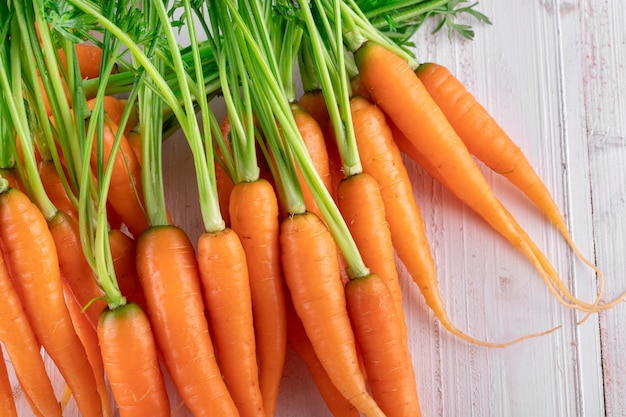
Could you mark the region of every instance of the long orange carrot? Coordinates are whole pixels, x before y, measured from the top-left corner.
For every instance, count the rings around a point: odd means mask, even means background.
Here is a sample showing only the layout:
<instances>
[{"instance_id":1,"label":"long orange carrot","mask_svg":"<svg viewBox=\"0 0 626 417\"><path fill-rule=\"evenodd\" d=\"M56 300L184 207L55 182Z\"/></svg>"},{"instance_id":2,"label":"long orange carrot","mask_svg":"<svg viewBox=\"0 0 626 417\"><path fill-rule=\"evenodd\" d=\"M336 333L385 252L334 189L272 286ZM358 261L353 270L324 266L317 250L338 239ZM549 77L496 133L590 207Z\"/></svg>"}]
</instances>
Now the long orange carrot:
<instances>
[{"instance_id":1,"label":"long orange carrot","mask_svg":"<svg viewBox=\"0 0 626 417\"><path fill-rule=\"evenodd\" d=\"M46 416L61 417L61 410L55 396L53 387L46 372L45 367L40 351L40 346L28 320L18 293L14 287L5 262L3 252L0 251L0 291L3 295L3 301L0 305L0 339L6 351L15 373L34 413L45 413Z\"/></svg>"},{"instance_id":2,"label":"long orange carrot","mask_svg":"<svg viewBox=\"0 0 626 417\"><path fill-rule=\"evenodd\" d=\"M152 330L150 323L146 315L140 307L133 303L128 303L113 310L104 310L98 325L98 337L100 341L103 363L111 384L111 390L115 398L121 417L143 417L147 416L164 417L170 417L170 406L162 373L160 367Z\"/></svg>"},{"instance_id":3,"label":"long orange carrot","mask_svg":"<svg viewBox=\"0 0 626 417\"><path fill-rule=\"evenodd\" d=\"M238 411L226 387L217 364L210 335L203 302L200 278L194 249L186 233L178 227L168 225L151 227L141 234L137 243L137 271L146 297L146 301L155 336L165 364L182 399L195 416L238 416Z\"/></svg>"},{"instance_id":4,"label":"long orange carrot","mask_svg":"<svg viewBox=\"0 0 626 417\"><path fill-rule=\"evenodd\" d=\"M279 212L276 194L270 183L262 179L251 182L240 182L233 188L230 198L230 214L231 226L240 238L246 257L248 267L257 353L259 360L259 385L266 415L274 415L285 360L286 348L285 289L280 259L279 236Z\"/></svg>"},{"instance_id":5,"label":"long orange carrot","mask_svg":"<svg viewBox=\"0 0 626 417\"><path fill-rule=\"evenodd\" d=\"M396 313L395 301L385 281L375 274L353 279L346 284L346 297L348 310L363 359L373 397L387 417L417 417L421 415L417 393L415 374L412 366L405 366L412 363L406 339L405 326Z\"/></svg>"},{"instance_id":6,"label":"long orange carrot","mask_svg":"<svg viewBox=\"0 0 626 417\"><path fill-rule=\"evenodd\" d=\"M310 373L323 400L334 417L358 417L359 413L356 409L337 389L333 384L319 359L316 354L300 319L297 315L290 298L287 302L287 322L288 332L287 332L289 344L306 366Z\"/></svg>"},{"instance_id":7,"label":"long orange carrot","mask_svg":"<svg viewBox=\"0 0 626 417\"><path fill-rule=\"evenodd\" d=\"M338 207L342 214L365 263L372 272L383 278L392 296L396 310L396 315L403 327L406 340L406 330L402 300L402 294L399 282L391 233L385 211L385 205L378 182L369 174L363 173L345 179L340 183L338 191ZM369 204L363 204L365 200Z\"/></svg>"},{"instance_id":8,"label":"long orange carrot","mask_svg":"<svg viewBox=\"0 0 626 417\"><path fill-rule=\"evenodd\" d=\"M62 278L68 285L81 309L85 308L84 313L95 331L101 313L106 306L106 302L102 299L103 293L97 284L94 273L86 259L82 249L78 221L62 211L58 211L56 215L48 221L48 227L54 240Z\"/></svg>"},{"instance_id":9,"label":"long orange carrot","mask_svg":"<svg viewBox=\"0 0 626 417\"><path fill-rule=\"evenodd\" d=\"M423 63L415 71L425 88L441 110L470 152L491 169L505 177L532 201L556 227L578 258L601 275L601 271L582 254L573 240L565 220L551 194L520 148L488 112L455 76L446 67L433 63Z\"/></svg>"},{"instance_id":10,"label":"long orange carrot","mask_svg":"<svg viewBox=\"0 0 626 417\"><path fill-rule=\"evenodd\" d=\"M110 398L107 383L105 377L105 372L102 360L101 352L96 329L89 320L86 314L83 313L82 308L77 301L67 281L63 279L63 288L65 296L65 301L75 330L84 347L95 376L97 387L103 406L103 417L112 417L112 412L110 404ZM91 279L95 281L94 277Z\"/></svg>"},{"instance_id":11,"label":"long orange carrot","mask_svg":"<svg viewBox=\"0 0 626 417\"><path fill-rule=\"evenodd\" d=\"M238 235L230 227L220 231L203 233L198 240L198 263L203 289L205 304L211 324L211 331L225 382L241 416L264 416L263 401L259 387L258 370L252 312L252 304L246 255Z\"/></svg>"},{"instance_id":12,"label":"long orange carrot","mask_svg":"<svg viewBox=\"0 0 626 417\"><path fill-rule=\"evenodd\" d=\"M561 303L588 312L598 311L620 301L618 299L599 307L597 300L593 303L584 302L571 293L546 258L494 195L469 152L434 101L430 96L417 76L411 69L406 61L386 48L373 42L368 42L356 52L356 60L363 82L368 88L373 98L435 170L434 175L440 176L453 193L485 219L492 227L503 235L519 250L523 253L536 269L552 293ZM419 286L423 289L437 282L431 281ZM414 279L421 279L414 274Z\"/></svg>"},{"instance_id":13,"label":"long orange carrot","mask_svg":"<svg viewBox=\"0 0 626 417\"><path fill-rule=\"evenodd\" d=\"M302 322L309 338L329 377L338 390L362 413L367 416L385 416L368 393L363 375L360 370L354 337L346 309L344 289L340 277L334 241L328 229L315 214L306 212L290 216L281 223L280 239L284 274L296 311Z\"/></svg>"},{"instance_id":14,"label":"long orange carrot","mask_svg":"<svg viewBox=\"0 0 626 417\"><path fill-rule=\"evenodd\" d=\"M65 305L57 254L54 241L42 214L26 195L14 188L0 194L0 235L7 250L6 254L12 276L19 286L25 310L38 339L57 366L73 393L79 408L84 416L102 416L102 407L96 384L95 378L84 349L72 326L70 315Z\"/></svg>"}]
</instances>

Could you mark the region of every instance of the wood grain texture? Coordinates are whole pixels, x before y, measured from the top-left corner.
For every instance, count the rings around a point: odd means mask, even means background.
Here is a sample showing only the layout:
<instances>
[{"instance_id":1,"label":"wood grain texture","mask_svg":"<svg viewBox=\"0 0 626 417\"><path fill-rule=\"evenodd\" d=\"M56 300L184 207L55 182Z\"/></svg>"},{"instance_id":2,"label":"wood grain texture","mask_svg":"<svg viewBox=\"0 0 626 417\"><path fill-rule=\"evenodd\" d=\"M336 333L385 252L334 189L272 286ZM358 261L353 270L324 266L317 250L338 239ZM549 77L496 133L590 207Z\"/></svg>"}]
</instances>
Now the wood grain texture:
<instances>
[{"instance_id":1,"label":"wood grain texture","mask_svg":"<svg viewBox=\"0 0 626 417\"><path fill-rule=\"evenodd\" d=\"M452 320L462 329L479 338L500 341L562 325L558 332L501 350L471 346L448 335L427 310L419 292L400 265L405 310L423 415L431 417L523 417L531 416L606 417L626 416L626 304L576 325L582 316L557 305L534 270L509 244L416 165L406 159L417 198L423 212L439 274L442 292ZM527 0L512 2L484 0L477 7L492 19L493 26L476 25L476 40L449 39L444 32L431 36L432 25L422 29L415 37L418 59L447 65L519 144L555 196L583 253L595 259L606 275L605 299L611 299L626 290L626 37L626 3L619 0ZM593 273L573 257L568 247L542 216L502 178L483 169L496 192L579 297L592 301L598 284ZM168 202L174 221L189 232L193 241L202 231L190 153L182 137L176 136L165 143L164 162ZM329 415L302 362L289 350L278 406L277 416L322 417ZM16 387L22 417L30 415ZM53 367L49 367L61 392L63 385ZM77 416L71 402L66 416ZM176 417L190 416L183 408Z\"/></svg>"}]
</instances>

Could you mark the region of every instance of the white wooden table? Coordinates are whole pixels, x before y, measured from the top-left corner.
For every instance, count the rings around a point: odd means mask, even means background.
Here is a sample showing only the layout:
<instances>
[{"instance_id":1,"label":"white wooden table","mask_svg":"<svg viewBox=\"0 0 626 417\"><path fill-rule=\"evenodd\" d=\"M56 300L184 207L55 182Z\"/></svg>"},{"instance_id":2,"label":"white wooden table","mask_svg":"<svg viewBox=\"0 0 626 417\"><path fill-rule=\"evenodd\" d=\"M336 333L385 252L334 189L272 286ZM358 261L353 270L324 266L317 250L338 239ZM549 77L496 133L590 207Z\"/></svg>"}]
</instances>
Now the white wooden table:
<instances>
[{"instance_id":1,"label":"white wooden table","mask_svg":"<svg viewBox=\"0 0 626 417\"><path fill-rule=\"evenodd\" d=\"M581 316L557 304L527 260L447 191L409 160L405 161L414 179L414 188L425 219L439 273L441 289L451 317L459 327L477 338L502 341L562 324L560 331L501 350L472 346L447 334L428 311L417 289L401 269L410 340L423 415L454 417L574 417L626 416L626 303L577 325ZM494 21L492 26L476 25L476 40L448 39L445 31L433 36L426 27L415 36L419 59L447 65L516 140L549 187L567 219L575 240L585 254L593 258L606 274L606 299L611 299L626 290L626 100L626 3L620 0L532 0L508 1L484 0L477 7ZM595 275L578 261L548 222L509 183L484 169L486 177L507 206L551 260L556 269L581 298L592 300L596 289ZM166 183L172 218L195 239L201 230L192 163L183 140L169 140L165 146ZM321 417L329 415L302 362L289 350L277 415L285 417ZM30 416L19 393L21 416ZM65 415L77 415L72 401ZM52 365L50 369L60 390L61 384ZM188 416L184 410L175 415Z\"/></svg>"}]
</instances>

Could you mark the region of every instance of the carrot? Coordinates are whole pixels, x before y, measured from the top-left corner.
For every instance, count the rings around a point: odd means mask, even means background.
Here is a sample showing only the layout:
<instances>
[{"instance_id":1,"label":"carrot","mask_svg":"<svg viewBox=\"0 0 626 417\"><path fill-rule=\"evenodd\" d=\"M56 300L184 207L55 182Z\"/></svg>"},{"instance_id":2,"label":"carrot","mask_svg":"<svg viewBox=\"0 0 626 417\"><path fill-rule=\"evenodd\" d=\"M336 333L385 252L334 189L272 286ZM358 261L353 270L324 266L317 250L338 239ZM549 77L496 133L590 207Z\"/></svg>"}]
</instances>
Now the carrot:
<instances>
[{"instance_id":1,"label":"carrot","mask_svg":"<svg viewBox=\"0 0 626 417\"><path fill-rule=\"evenodd\" d=\"M118 98L110 95L104 96L102 105L105 113L111 122L113 122L116 126L120 126L126 106L129 104L127 100ZM133 106L130 111L129 115L124 128L124 134L128 139L129 132L137 126L138 118L136 106ZM92 111L97 99L98 98L93 98L87 101L88 108Z\"/></svg>"},{"instance_id":2,"label":"carrot","mask_svg":"<svg viewBox=\"0 0 626 417\"><path fill-rule=\"evenodd\" d=\"M238 235L230 227L220 231L203 233L198 239L198 263L203 289L205 304L210 321L218 358L225 382L241 416L264 416L263 401L259 385L255 338L252 315L252 304L246 255Z\"/></svg>"},{"instance_id":3,"label":"carrot","mask_svg":"<svg viewBox=\"0 0 626 417\"><path fill-rule=\"evenodd\" d=\"M120 291L125 298L129 301L137 304L145 311L147 311L145 296L137 273L136 264L136 241L118 229L111 229L109 232L109 243L113 265Z\"/></svg>"},{"instance_id":4,"label":"carrot","mask_svg":"<svg viewBox=\"0 0 626 417\"><path fill-rule=\"evenodd\" d=\"M366 383L360 368L355 342L346 308L344 290L340 277L334 241L328 230L317 216L312 213L306 212L293 215L282 221L280 238L282 263L286 282L296 310L318 357L322 362L330 379L340 392L362 413L367 416L383 416L384 414L367 392Z\"/></svg>"},{"instance_id":5,"label":"carrot","mask_svg":"<svg viewBox=\"0 0 626 417\"><path fill-rule=\"evenodd\" d=\"M102 61L102 49L97 45L82 43L76 43L74 47L76 54L76 59L78 62L81 78L86 80L88 79L99 78ZM66 57L64 49L58 50L59 58L59 63L62 67L67 69Z\"/></svg>"},{"instance_id":6,"label":"carrot","mask_svg":"<svg viewBox=\"0 0 626 417\"><path fill-rule=\"evenodd\" d=\"M287 333L289 344L306 366L309 371L318 390L332 415L336 417L358 417L359 413L349 401L338 391L329 378L327 373L315 352L301 321L294 310L293 304L290 299L287 302Z\"/></svg>"},{"instance_id":7,"label":"carrot","mask_svg":"<svg viewBox=\"0 0 626 417\"><path fill-rule=\"evenodd\" d=\"M70 316L65 305L56 248L45 219L39 210L26 195L14 188L0 194L0 233L7 250L6 255L13 278L20 288L26 313L39 341L56 364L73 393L79 408L84 416L102 416L102 406L97 390L95 378L84 349L72 326Z\"/></svg>"},{"instance_id":8,"label":"carrot","mask_svg":"<svg viewBox=\"0 0 626 417\"><path fill-rule=\"evenodd\" d=\"M385 205L378 182L370 174L363 173L344 179L339 186L338 195L338 207L342 214L364 261L379 278L383 278L392 297L396 312L397 319L403 327L404 338L406 344L406 330L402 297L395 260L395 256L391 233L385 211Z\"/></svg>"},{"instance_id":9,"label":"carrot","mask_svg":"<svg viewBox=\"0 0 626 417\"><path fill-rule=\"evenodd\" d=\"M44 187L46 193L56 208L61 211L66 213L75 219L77 219L77 211L75 206L70 199L62 183L61 178L53 161L49 160L40 160L38 167L38 172Z\"/></svg>"},{"instance_id":10,"label":"carrot","mask_svg":"<svg viewBox=\"0 0 626 417\"><path fill-rule=\"evenodd\" d=\"M314 167L329 192L332 188L329 160L329 156L326 148L325 135L316 120L300 106L292 102L291 107L296 125L304 142L309 154ZM298 175L302 190L305 205L309 211L311 211L321 217L321 213L318 208L312 193L305 181L300 171L298 171Z\"/></svg>"},{"instance_id":11,"label":"carrot","mask_svg":"<svg viewBox=\"0 0 626 417\"><path fill-rule=\"evenodd\" d=\"M373 397L388 417L398 416L413 417L421 415L417 393L415 375L413 367L407 367L406 363L411 363L410 351L405 340L405 326L398 315L394 299L386 283L376 273L363 277L355 278L346 284L346 296L348 311L361 351Z\"/></svg>"},{"instance_id":12,"label":"carrot","mask_svg":"<svg viewBox=\"0 0 626 417\"><path fill-rule=\"evenodd\" d=\"M113 310L104 310L98 325L98 337L100 341L104 366L111 382L111 390L116 400L121 417L170 416L170 410L169 401L158 360L157 352L149 320L141 308L133 303L128 303Z\"/></svg>"},{"instance_id":13,"label":"carrot","mask_svg":"<svg viewBox=\"0 0 626 417\"><path fill-rule=\"evenodd\" d=\"M6 180L9 186L9 187L18 189L24 192L24 187L21 179L18 172L16 168L0 168L0 177Z\"/></svg>"},{"instance_id":14,"label":"carrot","mask_svg":"<svg viewBox=\"0 0 626 417\"><path fill-rule=\"evenodd\" d=\"M541 252L494 195L477 165L458 136L434 101L428 94L418 77L411 69L407 61L377 43L368 42L356 52L356 60L363 82L368 88L376 102L394 122L412 144L436 171L434 175L440 176L453 193L485 219L491 226L505 237L519 250L523 253L536 269L552 293L562 304L588 312L598 311L615 303L619 300L599 306L597 300L592 304L580 300L573 295ZM433 279L420 285L423 290L431 290L437 285ZM414 273L413 278L418 280L422 279ZM427 304L435 304L431 297Z\"/></svg>"},{"instance_id":15,"label":"carrot","mask_svg":"<svg viewBox=\"0 0 626 417\"><path fill-rule=\"evenodd\" d=\"M578 258L601 275L601 271L582 254L574 242L562 214L547 188L520 148L488 112L453 74L446 67L433 63L423 63L415 71L425 88L441 110L470 152L491 169L505 177L528 197L556 227Z\"/></svg>"},{"instance_id":16,"label":"carrot","mask_svg":"<svg viewBox=\"0 0 626 417\"><path fill-rule=\"evenodd\" d=\"M63 280L63 288L65 296L65 301L75 330L84 347L95 376L98 391L104 408L103 415L106 417L110 417L112 413L108 388L105 377L105 374L98 337L96 330L82 310L66 280Z\"/></svg>"},{"instance_id":17,"label":"carrot","mask_svg":"<svg viewBox=\"0 0 626 417\"><path fill-rule=\"evenodd\" d=\"M166 225L151 227L141 234L137 243L137 271L145 294L148 311L154 330L154 334L163 357L164 362L180 395L187 406L195 416L238 416L237 409L226 387L217 364L206 320L199 273L194 249L185 232L175 226Z\"/></svg>"},{"instance_id":18,"label":"carrot","mask_svg":"<svg viewBox=\"0 0 626 417\"><path fill-rule=\"evenodd\" d=\"M141 163L141 136L139 132L134 130L132 130L125 134L130 147L133 151L138 162Z\"/></svg>"},{"instance_id":19,"label":"carrot","mask_svg":"<svg viewBox=\"0 0 626 417\"><path fill-rule=\"evenodd\" d=\"M94 273L89 264L82 249L78 221L62 211L58 211L56 215L48 221L48 227L52 235L58 256L58 262L62 277L67 284L81 309L85 308L84 313L92 327L95 331L101 313L106 306L102 290L98 287Z\"/></svg>"},{"instance_id":20,"label":"carrot","mask_svg":"<svg viewBox=\"0 0 626 417\"><path fill-rule=\"evenodd\" d=\"M240 238L246 257L248 267L257 353L259 360L259 385L266 415L270 416L275 414L276 403L285 360L286 348L285 290L280 259L279 236L279 211L276 194L270 183L262 179L251 182L240 182L233 189L230 199L230 212L231 226Z\"/></svg>"},{"instance_id":21,"label":"carrot","mask_svg":"<svg viewBox=\"0 0 626 417\"><path fill-rule=\"evenodd\" d=\"M6 417L18 417L15 401L4 356L1 348L0 351L0 413Z\"/></svg>"},{"instance_id":22,"label":"carrot","mask_svg":"<svg viewBox=\"0 0 626 417\"><path fill-rule=\"evenodd\" d=\"M108 195L108 200L115 211L120 215L122 220L134 236L138 236L148 225L147 219L143 209L143 203L140 166L132 149L129 145L124 135L122 134L118 151L115 155L113 173ZM117 126L113 122L105 123L104 128L103 142L104 164L108 163L117 131ZM94 146L92 152L92 168L96 169L97 147Z\"/></svg>"},{"instance_id":23,"label":"carrot","mask_svg":"<svg viewBox=\"0 0 626 417\"><path fill-rule=\"evenodd\" d=\"M315 90L307 91L299 98L298 102L300 106L314 118L324 133L328 133L330 126L330 120L324 97L322 91L318 89Z\"/></svg>"}]
</instances>

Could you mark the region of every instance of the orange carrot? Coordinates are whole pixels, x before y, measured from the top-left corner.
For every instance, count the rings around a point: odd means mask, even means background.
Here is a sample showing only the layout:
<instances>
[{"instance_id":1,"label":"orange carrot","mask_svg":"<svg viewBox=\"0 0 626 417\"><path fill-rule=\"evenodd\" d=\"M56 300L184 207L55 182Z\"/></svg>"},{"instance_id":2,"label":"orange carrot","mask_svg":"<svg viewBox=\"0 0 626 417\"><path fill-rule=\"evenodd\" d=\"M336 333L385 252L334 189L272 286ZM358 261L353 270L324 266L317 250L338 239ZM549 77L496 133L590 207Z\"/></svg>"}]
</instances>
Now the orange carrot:
<instances>
[{"instance_id":1,"label":"orange carrot","mask_svg":"<svg viewBox=\"0 0 626 417\"><path fill-rule=\"evenodd\" d=\"M230 199L230 212L231 226L240 238L245 252L248 267L257 353L259 360L259 385L266 415L270 416L275 414L276 403L282 374L286 350L285 290L280 259L279 236L279 210L275 191L269 182L261 179L252 182L240 182L233 188Z\"/></svg>"},{"instance_id":2,"label":"orange carrot","mask_svg":"<svg viewBox=\"0 0 626 417\"><path fill-rule=\"evenodd\" d=\"M349 316L360 348L373 397L387 417L417 417L421 415L417 393L414 367L406 365L412 363L405 334L405 326L396 313L397 309L392 295L386 283L376 273L353 279L346 284L346 297Z\"/></svg>"},{"instance_id":3,"label":"orange carrot","mask_svg":"<svg viewBox=\"0 0 626 417\"><path fill-rule=\"evenodd\" d=\"M61 410L55 397L52 385L46 372L43 360L40 354L39 344L27 318L20 298L14 286L4 259L3 252L0 252L0 291L3 295L3 301L0 305L0 339L7 353L24 394L28 398L32 411L36 414L46 413L47 416L61 416ZM9 413L10 406L6 400L2 400L2 415L18 415ZM9 401L14 401L12 394Z\"/></svg>"},{"instance_id":4,"label":"orange carrot","mask_svg":"<svg viewBox=\"0 0 626 417\"><path fill-rule=\"evenodd\" d=\"M57 366L73 393L79 408L84 416L102 416L102 407L96 384L95 378L84 349L72 326L71 319L64 300L57 253L52 235L48 229L46 220L38 209L25 194L15 189L10 189L0 195L0 235L7 250L6 255L14 281L19 285L26 313L38 339Z\"/></svg>"},{"instance_id":5,"label":"orange carrot","mask_svg":"<svg viewBox=\"0 0 626 417\"><path fill-rule=\"evenodd\" d=\"M475 211L525 255L538 272L552 293L562 304L588 312L598 311L615 304L618 300L599 306L597 300L590 304L579 299L568 289L544 255L494 195L471 155L437 105L430 96L417 76L411 69L406 61L379 44L368 42L356 52L356 60L363 82L368 88L376 102L394 122L407 138L436 171L434 175L440 176L454 194ZM436 280L423 281L413 272L414 279L422 282L419 288L430 291L436 287ZM428 302L432 305L432 297L427 297Z\"/></svg>"},{"instance_id":6,"label":"orange carrot","mask_svg":"<svg viewBox=\"0 0 626 417\"><path fill-rule=\"evenodd\" d=\"M5 417L18 417L16 406L11 384L9 377L4 355L0 348L0 414Z\"/></svg>"},{"instance_id":7,"label":"orange carrot","mask_svg":"<svg viewBox=\"0 0 626 417\"><path fill-rule=\"evenodd\" d=\"M287 332L289 344L304 363L312 376L313 380L329 410L334 417L359 417L359 413L349 401L338 391L329 378L328 375L316 354L301 321L297 315L290 299L287 302Z\"/></svg>"},{"instance_id":8,"label":"orange carrot","mask_svg":"<svg viewBox=\"0 0 626 417\"><path fill-rule=\"evenodd\" d=\"M133 303L129 303L111 310L107 309L103 312L98 325L98 337L100 341L103 363L110 381L111 390L114 396L121 417L170 416L170 406L162 373L159 365L156 346L151 326L147 316L139 306Z\"/></svg>"},{"instance_id":9,"label":"orange carrot","mask_svg":"<svg viewBox=\"0 0 626 417\"><path fill-rule=\"evenodd\" d=\"M326 148L325 135L316 120L299 105L294 103L291 107L296 125L307 149L314 167L327 189L330 191L332 186L328 152ZM308 210L313 212L321 218L321 213L310 190L305 181L299 169L298 175L302 190L305 204Z\"/></svg>"},{"instance_id":10,"label":"orange carrot","mask_svg":"<svg viewBox=\"0 0 626 417\"><path fill-rule=\"evenodd\" d=\"M16 168L0 168L0 177L5 179L8 183L9 187L18 189L24 192L24 187L22 181Z\"/></svg>"},{"instance_id":11,"label":"orange carrot","mask_svg":"<svg viewBox=\"0 0 626 417\"><path fill-rule=\"evenodd\" d=\"M81 77L86 80L100 77L100 69L102 62L102 49L96 45L84 43L76 43L74 47ZM58 49L59 59L59 65L66 69L67 67L65 51L62 49Z\"/></svg>"},{"instance_id":12,"label":"orange carrot","mask_svg":"<svg viewBox=\"0 0 626 417\"><path fill-rule=\"evenodd\" d=\"M545 215L553 223L579 259L600 274L600 270L583 255L575 244L569 231L565 220L551 194L518 145L513 141L496 121L455 76L446 67L433 63L424 63L417 68L416 73L431 97L432 97L470 152L494 171L502 175L525 194Z\"/></svg>"},{"instance_id":13,"label":"orange carrot","mask_svg":"<svg viewBox=\"0 0 626 417\"><path fill-rule=\"evenodd\" d=\"M67 280L63 280L63 288L65 296L65 300L75 330L84 347L95 376L97 387L104 409L103 417L110 417L112 413L108 388L105 377L105 372L102 360L100 347L96 330L90 322L88 318L83 312L80 305L76 300Z\"/></svg>"},{"instance_id":14,"label":"orange carrot","mask_svg":"<svg viewBox=\"0 0 626 417\"><path fill-rule=\"evenodd\" d=\"M62 275L62 279L66 282L81 309L87 307L84 313L95 331L101 313L106 306L104 299L94 300L102 297L103 293L97 284L96 278L82 250L78 221L62 211L58 211L56 215L48 221L48 227L54 240L57 254L59 267Z\"/></svg>"},{"instance_id":15,"label":"orange carrot","mask_svg":"<svg viewBox=\"0 0 626 417\"><path fill-rule=\"evenodd\" d=\"M220 231L203 233L198 240L198 263L203 289L205 304L210 321L218 358L225 382L241 416L264 416L263 401L259 387L258 370L252 312L252 304L246 255L238 235L230 227Z\"/></svg>"},{"instance_id":16,"label":"orange carrot","mask_svg":"<svg viewBox=\"0 0 626 417\"><path fill-rule=\"evenodd\" d=\"M309 338L329 377L338 390L365 416L385 416L367 391L365 380L360 368L354 337L346 309L344 289L340 277L335 244L330 232L316 215L309 212L295 214L282 221L280 238L284 275L297 313L301 320Z\"/></svg>"},{"instance_id":17,"label":"orange carrot","mask_svg":"<svg viewBox=\"0 0 626 417\"><path fill-rule=\"evenodd\" d=\"M108 200L115 211L120 215L122 220L134 236L138 236L148 225L147 219L143 209L143 195L141 181L141 167L132 149L129 145L124 135L122 133L119 149L115 155L113 172L109 189ZM104 158L104 164L108 163L117 131L117 125L111 122L104 122L104 142L103 146ZM92 152L92 165L95 169L97 157L97 147L94 146Z\"/></svg>"},{"instance_id":18,"label":"orange carrot","mask_svg":"<svg viewBox=\"0 0 626 417\"><path fill-rule=\"evenodd\" d=\"M391 234L385 214L385 207L379 184L372 176L366 173L362 173L344 179L339 186L338 195L338 206L355 241L363 260L373 273L384 279L394 302L397 318L403 327L404 339L406 339L406 330L402 300L402 295L395 260L395 256Z\"/></svg>"},{"instance_id":19,"label":"orange carrot","mask_svg":"<svg viewBox=\"0 0 626 417\"><path fill-rule=\"evenodd\" d=\"M109 243L113 265L119 288L121 293L129 302L133 302L137 304L145 311L147 311L145 296L137 273L136 264L136 241L118 229L111 229L109 232Z\"/></svg>"},{"instance_id":20,"label":"orange carrot","mask_svg":"<svg viewBox=\"0 0 626 417\"><path fill-rule=\"evenodd\" d=\"M128 103L127 100L119 99L114 96L106 95L108 96L104 96L102 105L104 110L104 114L117 126L120 125L125 108ZM138 122L138 116L136 107L133 107L124 129L124 134L128 137L129 132L134 128L135 128ZM88 109L93 110L96 103L96 98L92 98L87 101Z\"/></svg>"},{"instance_id":21,"label":"orange carrot","mask_svg":"<svg viewBox=\"0 0 626 417\"><path fill-rule=\"evenodd\" d=\"M170 225L152 226L140 235L137 244L137 271L145 294L148 311L157 343L165 364L176 388L187 406L195 416L238 416L237 409L222 378L215 356L205 313L197 261L193 246L185 232L180 228Z\"/></svg>"},{"instance_id":22,"label":"orange carrot","mask_svg":"<svg viewBox=\"0 0 626 417\"><path fill-rule=\"evenodd\" d=\"M76 208L70 199L61 181L61 178L54 163L49 160L40 160L38 167L38 172L47 195L57 209L66 213L77 220L78 216Z\"/></svg>"},{"instance_id":23,"label":"orange carrot","mask_svg":"<svg viewBox=\"0 0 626 417\"><path fill-rule=\"evenodd\" d=\"M312 91L308 91L303 94L298 101L299 105L314 118L320 127L321 130L325 133L329 132L330 120L324 97L321 90L314 90Z\"/></svg>"}]
</instances>

